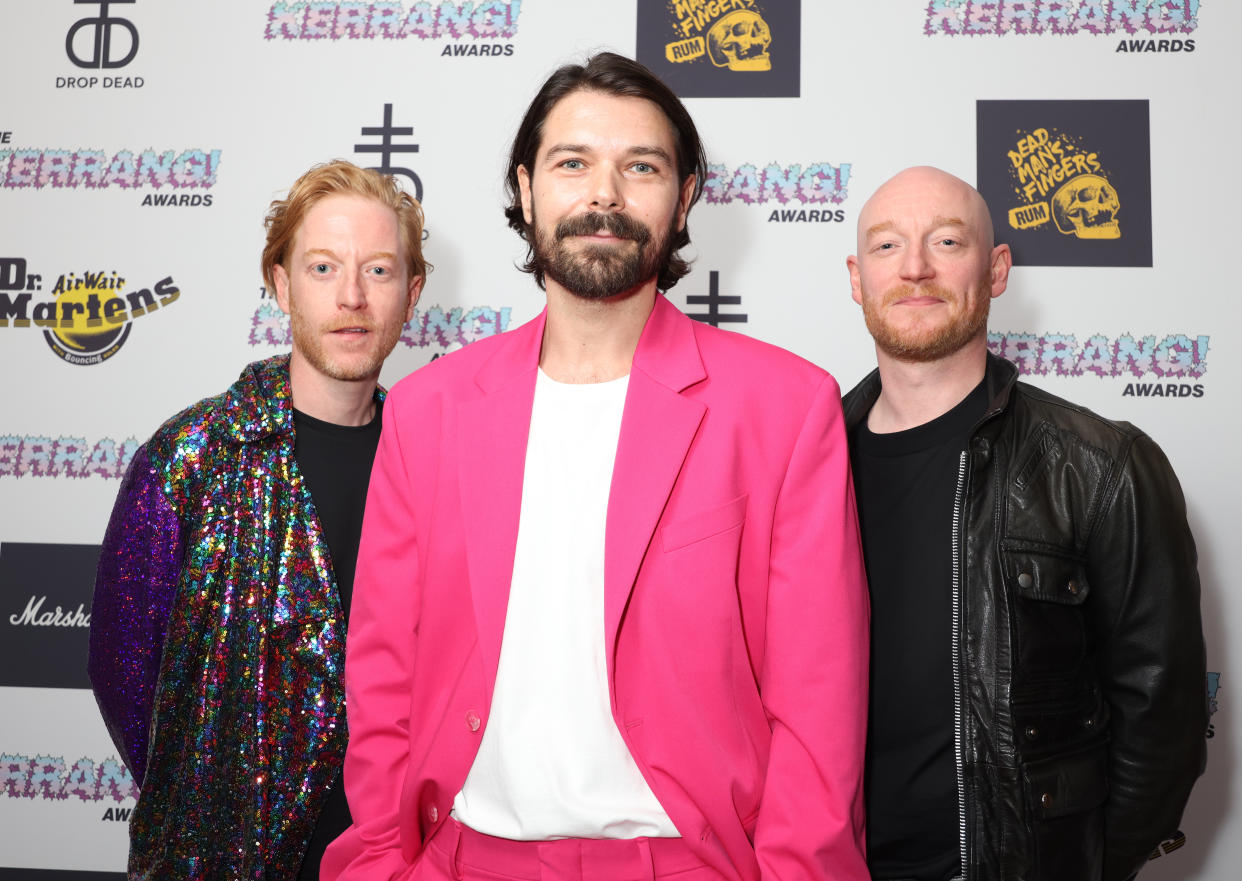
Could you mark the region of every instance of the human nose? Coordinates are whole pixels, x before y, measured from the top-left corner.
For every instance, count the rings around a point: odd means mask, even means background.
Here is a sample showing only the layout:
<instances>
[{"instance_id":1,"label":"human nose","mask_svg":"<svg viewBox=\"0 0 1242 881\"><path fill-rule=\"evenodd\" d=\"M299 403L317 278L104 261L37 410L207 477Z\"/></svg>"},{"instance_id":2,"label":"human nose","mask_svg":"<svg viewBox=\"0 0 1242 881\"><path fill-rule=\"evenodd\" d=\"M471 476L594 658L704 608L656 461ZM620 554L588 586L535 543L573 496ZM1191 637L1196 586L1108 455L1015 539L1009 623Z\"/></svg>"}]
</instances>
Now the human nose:
<instances>
[{"instance_id":1,"label":"human nose","mask_svg":"<svg viewBox=\"0 0 1242 881\"><path fill-rule=\"evenodd\" d=\"M900 269L901 277L908 281L919 281L929 278L934 274L931 263L928 257L925 247L921 245L914 245L907 248L903 254Z\"/></svg>"},{"instance_id":2,"label":"human nose","mask_svg":"<svg viewBox=\"0 0 1242 881\"><path fill-rule=\"evenodd\" d=\"M366 306L366 296L361 273L348 273L343 279L337 293L338 306L345 309L356 310Z\"/></svg>"},{"instance_id":3,"label":"human nose","mask_svg":"<svg viewBox=\"0 0 1242 881\"><path fill-rule=\"evenodd\" d=\"M590 180L590 209L600 211L617 211L623 207L622 189L620 175L614 167L606 163L601 163L594 171Z\"/></svg>"}]
</instances>

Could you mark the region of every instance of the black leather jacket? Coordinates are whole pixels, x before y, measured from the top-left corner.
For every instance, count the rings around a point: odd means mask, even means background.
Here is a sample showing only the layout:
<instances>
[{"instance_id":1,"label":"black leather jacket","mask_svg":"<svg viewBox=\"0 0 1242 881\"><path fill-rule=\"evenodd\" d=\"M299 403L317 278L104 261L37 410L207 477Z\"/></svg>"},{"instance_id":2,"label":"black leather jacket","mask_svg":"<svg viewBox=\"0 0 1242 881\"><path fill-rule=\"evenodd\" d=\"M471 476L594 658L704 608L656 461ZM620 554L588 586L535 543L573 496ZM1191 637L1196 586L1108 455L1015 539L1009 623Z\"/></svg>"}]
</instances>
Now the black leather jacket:
<instances>
[{"instance_id":1,"label":"black leather jacket","mask_svg":"<svg viewBox=\"0 0 1242 881\"><path fill-rule=\"evenodd\" d=\"M1138 871L1161 840L1174 834L1193 783L1204 767L1206 726L1205 666L1195 549L1180 488L1166 457L1151 439L1128 423L1113 422L1019 381L1013 364L988 355L989 405L961 459L954 515L953 644L962 861L967 881L1123 881ZM845 423L851 429L865 418L881 391L877 370L844 398Z\"/></svg>"}]
</instances>

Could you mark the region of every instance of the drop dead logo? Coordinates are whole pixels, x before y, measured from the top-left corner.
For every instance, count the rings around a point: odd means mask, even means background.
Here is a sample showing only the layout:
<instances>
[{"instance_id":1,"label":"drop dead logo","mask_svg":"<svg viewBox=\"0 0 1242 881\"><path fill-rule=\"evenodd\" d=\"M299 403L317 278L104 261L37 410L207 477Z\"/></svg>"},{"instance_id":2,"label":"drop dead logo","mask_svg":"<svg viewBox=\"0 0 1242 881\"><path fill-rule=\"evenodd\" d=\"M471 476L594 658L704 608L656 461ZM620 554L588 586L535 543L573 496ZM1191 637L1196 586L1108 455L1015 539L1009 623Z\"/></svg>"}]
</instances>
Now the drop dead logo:
<instances>
[{"instance_id":1,"label":"drop dead logo","mask_svg":"<svg viewBox=\"0 0 1242 881\"><path fill-rule=\"evenodd\" d=\"M1152 266L1149 104L1144 100L1087 100L1083 101L981 101L977 102L979 190L988 202L998 240L1010 244L1018 265L1095 266Z\"/></svg>"},{"instance_id":2,"label":"drop dead logo","mask_svg":"<svg viewBox=\"0 0 1242 881\"><path fill-rule=\"evenodd\" d=\"M132 19L124 17L113 7L136 7L138 0L73 0L74 7L86 7L75 12L89 14L72 22L64 38L64 47L67 58L75 67L90 72L56 76L55 89L127 89L142 88L145 84L144 76L115 72L128 66L138 55L141 42L138 27Z\"/></svg>"},{"instance_id":3,"label":"drop dead logo","mask_svg":"<svg viewBox=\"0 0 1242 881\"><path fill-rule=\"evenodd\" d=\"M1085 35L1117 37L1114 51L1118 53L1187 53L1195 51L1195 39L1185 37L1197 29L1200 0L931 0L927 3L923 31L928 36L1002 36Z\"/></svg>"},{"instance_id":4,"label":"drop dead logo","mask_svg":"<svg viewBox=\"0 0 1242 881\"><path fill-rule=\"evenodd\" d=\"M170 275L150 283L134 283L114 270L86 269L59 274L55 278L31 271L25 258L0 257L0 328L41 328L45 342L54 354L68 363L82 366L99 364L115 356L129 338L134 320L170 306L180 298L180 291Z\"/></svg>"},{"instance_id":5,"label":"drop dead logo","mask_svg":"<svg viewBox=\"0 0 1242 881\"><path fill-rule=\"evenodd\" d=\"M637 57L682 97L798 97L800 86L800 0L637 0Z\"/></svg>"}]
</instances>

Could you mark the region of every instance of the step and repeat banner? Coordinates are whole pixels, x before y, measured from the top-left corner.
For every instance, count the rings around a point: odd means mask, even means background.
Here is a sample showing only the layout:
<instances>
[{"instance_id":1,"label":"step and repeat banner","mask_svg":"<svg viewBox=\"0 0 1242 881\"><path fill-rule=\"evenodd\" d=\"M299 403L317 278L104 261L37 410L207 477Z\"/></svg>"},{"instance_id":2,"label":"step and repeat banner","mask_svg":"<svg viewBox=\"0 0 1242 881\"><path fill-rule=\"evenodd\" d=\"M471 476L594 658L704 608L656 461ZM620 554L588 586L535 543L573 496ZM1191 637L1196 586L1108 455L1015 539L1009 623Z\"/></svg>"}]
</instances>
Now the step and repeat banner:
<instances>
[{"instance_id":1,"label":"step and repeat banner","mask_svg":"<svg viewBox=\"0 0 1242 881\"><path fill-rule=\"evenodd\" d=\"M552 68L604 47L640 58L682 94L701 129L711 162L702 200L690 215L695 270L668 294L695 318L787 347L829 369L847 389L874 366L874 354L845 272L861 204L880 182L910 164L935 164L977 183L1018 263L990 318L989 347L1018 364L1027 381L1147 430L1165 449L1182 479L1199 548L1208 647L1209 763L1179 831L1152 854L1144 879L1233 881L1242 862L1242 818L1235 767L1242 736L1233 698L1233 634L1242 633L1242 545L1237 540L1240 312L1237 285L1242 7L1231 0L512 0L401 2L316 2L253 0L0 0L0 372L0 879L114 879L123 869L135 787L100 722L84 671L95 561L119 480L136 448L163 420L198 398L224 390L247 362L289 349L289 322L262 288L259 265L265 207L311 164L338 157L394 173L425 204L432 275L382 378L388 384L444 353L516 326L539 312L543 295L516 267L525 250L502 216L501 180L510 137L535 90Z\"/></svg>"}]
</instances>

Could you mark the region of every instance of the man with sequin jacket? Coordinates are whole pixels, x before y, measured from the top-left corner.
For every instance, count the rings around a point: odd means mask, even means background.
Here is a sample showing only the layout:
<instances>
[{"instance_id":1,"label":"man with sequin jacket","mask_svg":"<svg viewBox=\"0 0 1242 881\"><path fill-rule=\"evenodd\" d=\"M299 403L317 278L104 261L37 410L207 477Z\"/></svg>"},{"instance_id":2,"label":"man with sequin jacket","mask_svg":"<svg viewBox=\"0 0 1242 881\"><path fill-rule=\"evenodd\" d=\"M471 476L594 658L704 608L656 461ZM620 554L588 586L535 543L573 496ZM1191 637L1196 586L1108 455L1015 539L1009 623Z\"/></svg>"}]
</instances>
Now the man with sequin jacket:
<instances>
[{"instance_id":1,"label":"man with sequin jacket","mask_svg":"<svg viewBox=\"0 0 1242 881\"><path fill-rule=\"evenodd\" d=\"M323 848L350 823L340 780L346 739L342 674L346 622L367 484L380 430L384 392L376 385L383 364L410 318L428 270L421 252L421 207L389 177L339 161L313 167L268 211L262 267L266 285L291 320L292 352L249 365L228 391L199 402L167 421L135 455L118 495L102 548L93 602L89 665L92 687L115 744L141 789L130 823L129 878L172 881L317 879Z\"/></svg>"},{"instance_id":2,"label":"man with sequin jacket","mask_svg":"<svg viewBox=\"0 0 1242 881\"><path fill-rule=\"evenodd\" d=\"M876 344L878 368L843 399L872 601L872 681L867 773L868 859L873 878L918 881L1124 881L1139 871L1161 839L1173 836L1205 757L1205 660L1195 548L1179 483L1159 446L1132 425L1108 420L1019 381L1013 365L987 353L986 326L990 300L1004 292L1011 264L1009 246L995 244L987 205L970 185L935 168L912 168L882 185L859 213L857 255L848 259L852 290Z\"/></svg>"}]
</instances>

